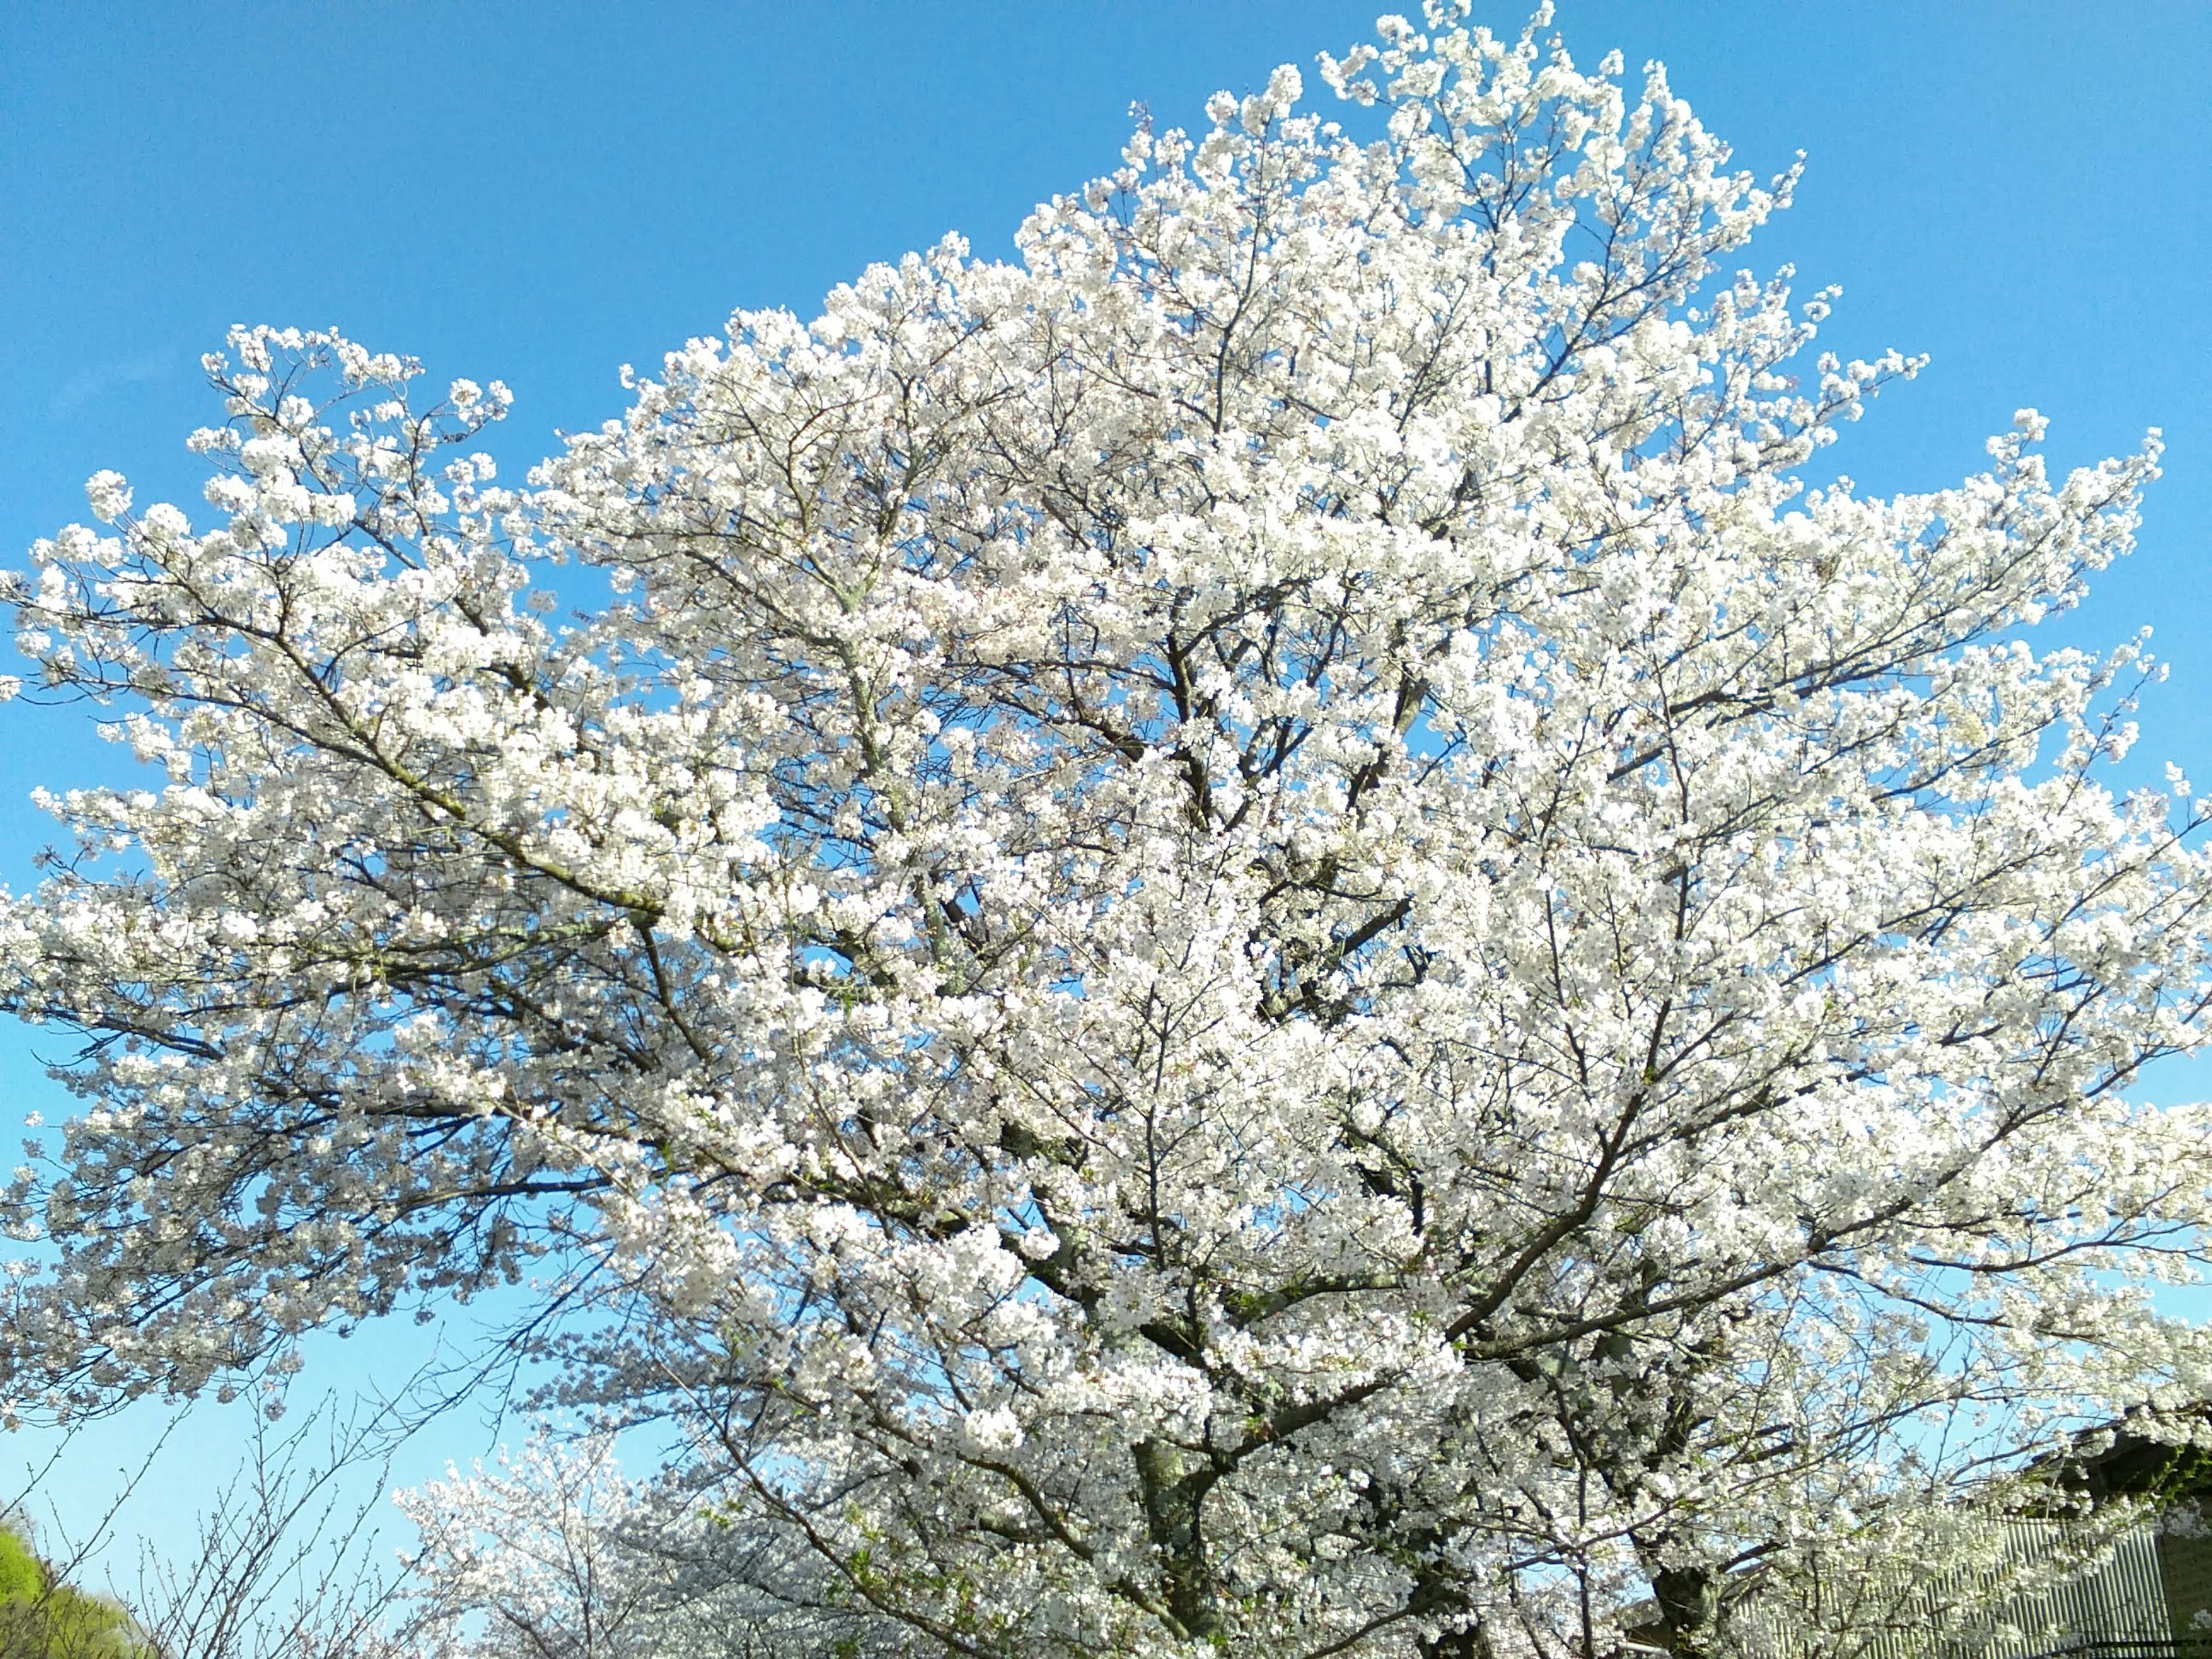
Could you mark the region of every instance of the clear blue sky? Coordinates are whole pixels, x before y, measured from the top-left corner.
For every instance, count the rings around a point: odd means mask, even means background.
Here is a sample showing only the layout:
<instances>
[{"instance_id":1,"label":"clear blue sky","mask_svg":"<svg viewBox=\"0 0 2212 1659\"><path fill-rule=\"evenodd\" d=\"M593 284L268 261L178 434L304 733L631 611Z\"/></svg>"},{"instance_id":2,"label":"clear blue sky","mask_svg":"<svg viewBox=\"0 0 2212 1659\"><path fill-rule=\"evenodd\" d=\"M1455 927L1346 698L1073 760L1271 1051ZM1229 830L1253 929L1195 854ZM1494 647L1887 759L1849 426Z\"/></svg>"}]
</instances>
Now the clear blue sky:
<instances>
[{"instance_id":1,"label":"clear blue sky","mask_svg":"<svg viewBox=\"0 0 2212 1659\"><path fill-rule=\"evenodd\" d=\"M719 326L735 305L809 307L829 285L956 228L994 257L1033 203L1112 166L1135 100L1168 125L1195 125L1208 92L1255 88L1272 66L1365 39L1372 0L935 0L935 3L570 3L566 0L299 0L161 6L7 0L0 27L0 560L84 512L82 479L111 465L132 477L139 499L199 503L184 434L213 416L195 364L234 320L340 326L373 348L417 354L434 374L504 378L519 397L498 449L514 468L620 409L617 369ZM2047 413L2060 464L2129 447L2156 423L2172 446L2139 551L2063 629L2066 640L2111 644L2148 621L2175 674L2143 715L2146 756L2177 758L2212 787L2212 401L2211 5L2202 0L1787 4L1771 0L1568 1L1559 23L1578 57L1661 58L1701 117L1763 175L1808 152L1798 204L1743 259L1846 290L1826 337L1849 356L1895 347L1934 356L1921 381L1892 393L1832 453L1869 489L1940 486L1980 465L1982 439L2026 404ZM46 830L24 800L33 784L86 781L115 765L83 723L0 710L0 879L20 886ZM240 1419L216 1413L167 1455L156 1497L177 1504L228 1464ZM0 1031L0 1140L20 1111L58 1105L27 1042ZM408 1346L376 1340L318 1350L311 1379L347 1389ZM428 1437L401 1467L410 1480L482 1448L479 1425ZM143 1415L102 1431L75 1467L94 1476L144 1437ZM125 1517L172 1546L185 1534L157 1503ZM99 1480L58 1486L54 1499L82 1525ZM1518 29L1521 9L1480 0L1476 15L1503 33ZM0 1442L0 1492L21 1457Z\"/></svg>"}]
</instances>

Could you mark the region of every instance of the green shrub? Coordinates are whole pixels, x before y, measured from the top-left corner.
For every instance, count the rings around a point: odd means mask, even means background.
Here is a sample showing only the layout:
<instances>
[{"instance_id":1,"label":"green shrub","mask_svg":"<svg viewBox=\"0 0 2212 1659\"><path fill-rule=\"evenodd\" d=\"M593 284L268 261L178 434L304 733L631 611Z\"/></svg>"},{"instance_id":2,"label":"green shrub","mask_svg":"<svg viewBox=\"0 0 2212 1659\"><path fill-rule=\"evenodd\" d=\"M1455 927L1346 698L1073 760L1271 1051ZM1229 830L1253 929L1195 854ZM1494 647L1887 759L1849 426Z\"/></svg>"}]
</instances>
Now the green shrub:
<instances>
[{"instance_id":1,"label":"green shrub","mask_svg":"<svg viewBox=\"0 0 2212 1659\"><path fill-rule=\"evenodd\" d=\"M0 1526L0 1659L153 1659L152 1650L141 1639L128 1613L111 1601L88 1595L62 1581L17 1533Z\"/></svg>"}]
</instances>

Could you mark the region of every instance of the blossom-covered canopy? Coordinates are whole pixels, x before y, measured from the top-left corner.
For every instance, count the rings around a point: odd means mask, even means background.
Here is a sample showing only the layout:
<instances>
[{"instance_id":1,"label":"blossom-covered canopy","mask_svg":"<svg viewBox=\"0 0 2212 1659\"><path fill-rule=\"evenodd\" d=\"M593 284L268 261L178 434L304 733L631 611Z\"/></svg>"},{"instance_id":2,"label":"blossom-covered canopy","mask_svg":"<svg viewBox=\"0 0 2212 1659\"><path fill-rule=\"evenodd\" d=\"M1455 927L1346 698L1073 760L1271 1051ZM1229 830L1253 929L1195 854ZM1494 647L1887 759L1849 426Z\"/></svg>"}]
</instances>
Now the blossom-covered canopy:
<instances>
[{"instance_id":1,"label":"blossom-covered canopy","mask_svg":"<svg viewBox=\"0 0 2212 1659\"><path fill-rule=\"evenodd\" d=\"M1310 113L1288 68L1191 135L1139 129L1112 176L1037 210L1006 264L948 242L837 289L817 320L755 312L671 355L629 410L508 489L470 447L507 394L463 381L425 407L410 364L329 334L242 329L208 368L225 399L204 524L95 477L97 517L40 545L16 599L44 689L100 699L163 787L58 798L76 847L0 918L0 1003L85 1037L67 1073L86 1101L55 1169L24 1174L14 1212L52 1258L15 1287L6 1364L19 1401L204 1387L282 1355L300 1332L534 1274L579 1314L546 1339L571 1401L684 1425L683 1501L773 1547L806 1647L984 1654L1498 1653L1586 1643L1644 1595L1680 1641L1718 1639L1741 1594L1800 1597L1807 1631L1917 1552L1910 1527L2062 1421L2192 1398L2205 1385L2204 1335L2154 1311L2148 1285L2195 1272L2207 1203L2204 1114L2128 1104L2139 1068L2205 1036L2207 872L2187 792L2114 793L2142 653L2036 649L2028 629L2127 546L2157 450L2052 477L2030 411L1957 488L1874 500L1814 470L1823 447L1907 361L1814 352L1827 303L1721 267L1791 188L1753 185L1653 69L1636 93L1540 39L1497 40L1443 6L1321 68L1345 125Z\"/></svg>"}]
</instances>

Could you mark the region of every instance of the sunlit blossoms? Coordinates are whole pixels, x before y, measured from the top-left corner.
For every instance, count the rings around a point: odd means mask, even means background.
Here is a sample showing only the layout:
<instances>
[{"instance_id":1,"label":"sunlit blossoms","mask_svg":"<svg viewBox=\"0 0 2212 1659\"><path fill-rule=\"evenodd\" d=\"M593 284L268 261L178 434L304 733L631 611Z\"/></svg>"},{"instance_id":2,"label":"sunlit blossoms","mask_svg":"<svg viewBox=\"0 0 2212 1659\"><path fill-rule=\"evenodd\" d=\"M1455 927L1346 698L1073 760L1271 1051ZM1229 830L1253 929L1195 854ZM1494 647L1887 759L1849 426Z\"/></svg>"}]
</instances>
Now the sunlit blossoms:
<instances>
[{"instance_id":1,"label":"sunlit blossoms","mask_svg":"<svg viewBox=\"0 0 2212 1659\"><path fill-rule=\"evenodd\" d=\"M50 1259L9 1305L7 1383L20 1401L206 1387L282 1356L299 1333L527 1278L567 1302L542 1340L572 1408L674 1428L656 1526L748 1540L747 1640L806 1653L1457 1655L1609 1651L1626 1622L1711 1648L1781 1607L1817 1650L1860 1577L1944 1568L1936 1520L2039 1501L2004 1477L2063 1428L2201 1398L2212 1346L2149 1297L2199 1269L2207 1115L2128 1103L2139 1068L2207 1035L2207 868L2190 799L2111 787L2147 657L2039 648L2031 627L2125 550L2157 450L2053 477L2029 411L1956 489L1885 500L1810 482L1822 447L1911 361L1817 352L1826 303L1723 268L1791 187L1743 177L1655 70L1636 91L1530 33L1499 40L1443 7L1320 68L1339 127L1285 68L1192 134L1139 129L1112 176L1036 211L1010 265L948 243L839 288L816 321L747 311L635 383L632 409L510 489L471 448L508 399L497 384L420 398L413 365L330 335L241 330L208 368L227 404L200 521L95 477L94 517L39 545L15 599L46 692L98 699L159 786L57 798L76 847L0 917L0 1002L74 1033L83 1113L11 1211ZM421 1501L451 1596L568 1616L523 1562L469 1554L514 1499L522 1470ZM708 1591L652 1601L657 1643Z\"/></svg>"}]
</instances>

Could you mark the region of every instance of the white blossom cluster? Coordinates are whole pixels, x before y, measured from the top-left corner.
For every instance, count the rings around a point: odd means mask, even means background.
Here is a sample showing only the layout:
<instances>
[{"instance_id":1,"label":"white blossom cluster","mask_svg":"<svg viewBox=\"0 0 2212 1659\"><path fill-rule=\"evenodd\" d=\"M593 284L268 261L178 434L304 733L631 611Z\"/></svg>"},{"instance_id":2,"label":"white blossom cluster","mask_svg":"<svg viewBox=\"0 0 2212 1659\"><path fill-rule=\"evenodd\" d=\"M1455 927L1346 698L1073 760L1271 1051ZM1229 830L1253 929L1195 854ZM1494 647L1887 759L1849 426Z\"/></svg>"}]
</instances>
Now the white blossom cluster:
<instances>
[{"instance_id":1,"label":"white blossom cluster","mask_svg":"<svg viewBox=\"0 0 2212 1659\"><path fill-rule=\"evenodd\" d=\"M408 1561L416 1593L408 1615L390 1637L396 1652L435 1659L769 1659L802 1654L889 1655L900 1651L890 1621L880 1621L875 1643L854 1638L851 1617L807 1606L827 1596L826 1565L789 1532L737 1524L678 1480L639 1483L623 1477L611 1436L593 1433L567 1440L541 1432L517 1452L502 1449L495 1462L398 1495L401 1509L418 1527L421 1542Z\"/></svg>"},{"instance_id":2,"label":"white blossom cluster","mask_svg":"<svg viewBox=\"0 0 2212 1659\"><path fill-rule=\"evenodd\" d=\"M1634 1604L1689 1644L1899 1544L2066 1425L2201 1400L2212 1340L2154 1310L2154 1285L2197 1275L2208 1207L2207 1114L2128 1103L2139 1069L2207 1036L2209 871L2188 792L2116 793L2142 651L2037 650L2025 632L2126 549L2157 449L2053 477L2029 411L1957 488L1884 500L1806 482L1807 463L1908 360L1815 352L1826 303L1722 268L1791 189L1742 176L1658 72L1584 71L1540 33L1496 39L1443 2L1321 70L1346 125L1307 112L1297 71L1209 105L1205 132L1138 131L1113 175L1036 211L1012 264L976 262L956 240L836 289L817 320L749 311L634 383L634 406L510 490L470 446L507 394L462 381L426 410L410 364L329 335L240 330L209 371L228 401L203 525L106 475L14 594L45 693L97 698L163 787L57 797L75 847L0 916L0 1006L84 1036L68 1075L86 1103L53 1164L21 1172L8 1213L53 1260L11 1289L2 1358L19 1405L218 1385L322 1326L550 1273L578 1316L552 1343L571 1406L683 1424L701 1508L785 1564L793 1652L1311 1656L1602 1652ZM440 1551L461 1600L547 1597L455 1540L502 1502L460 1485ZM562 623L549 585L584 567L613 602Z\"/></svg>"}]
</instances>

